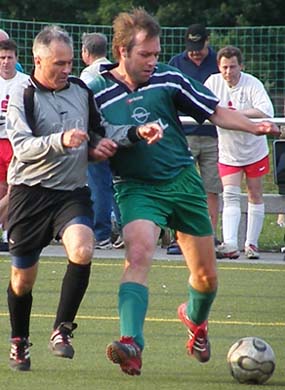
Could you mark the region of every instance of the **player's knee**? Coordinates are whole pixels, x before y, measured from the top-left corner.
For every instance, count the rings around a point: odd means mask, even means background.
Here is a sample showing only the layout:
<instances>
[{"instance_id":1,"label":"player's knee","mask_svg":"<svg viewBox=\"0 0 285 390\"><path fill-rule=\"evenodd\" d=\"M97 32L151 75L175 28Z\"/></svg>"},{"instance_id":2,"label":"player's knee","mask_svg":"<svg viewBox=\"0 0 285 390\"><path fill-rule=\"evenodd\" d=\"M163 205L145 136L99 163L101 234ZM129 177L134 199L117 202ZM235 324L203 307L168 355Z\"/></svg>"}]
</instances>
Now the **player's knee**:
<instances>
[{"instance_id":1,"label":"player's knee","mask_svg":"<svg viewBox=\"0 0 285 390\"><path fill-rule=\"evenodd\" d=\"M204 279L203 280L203 284L205 288L206 291L209 292L213 291L217 289L218 281L216 273L211 275L205 275Z\"/></svg>"},{"instance_id":2,"label":"player's knee","mask_svg":"<svg viewBox=\"0 0 285 390\"><path fill-rule=\"evenodd\" d=\"M239 186L228 185L224 187L223 194L224 207L229 207L231 206L240 207L240 204L241 190Z\"/></svg>"},{"instance_id":3,"label":"player's knee","mask_svg":"<svg viewBox=\"0 0 285 390\"><path fill-rule=\"evenodd\" d=\"M28 277L24 277L20 275L16 276L13 276L11 279L11 286L12 290L16 296L20 296L19 297L27 294L32 290L33 286L33 280Z\"/></svg>"},{"instance_id":4,"label":"player's knee","mask_svg":"<svg viewBox=\"0 0 285 390\"><path fill-rule=\"evenodd\" d=\"M198 290L202 292L211 292L216 290L217 289L218 281L217 275L214 271L213 273L203 273L199 275L194 279L192 277L190 283L195 285L197 289Z\"/></svg>"},{"instance_id":5,"label":"player's knee","mask_svg":"<svg viewBox=\"0 0 285 390\"><path fill-rule=\"evenodd\" d=\"M71 248L68 254L69 259L74 262L80 264L86 264L90 262L92 260L94 247L92 243L82 243L76 245Z\"/></svg>"}]
</instances>

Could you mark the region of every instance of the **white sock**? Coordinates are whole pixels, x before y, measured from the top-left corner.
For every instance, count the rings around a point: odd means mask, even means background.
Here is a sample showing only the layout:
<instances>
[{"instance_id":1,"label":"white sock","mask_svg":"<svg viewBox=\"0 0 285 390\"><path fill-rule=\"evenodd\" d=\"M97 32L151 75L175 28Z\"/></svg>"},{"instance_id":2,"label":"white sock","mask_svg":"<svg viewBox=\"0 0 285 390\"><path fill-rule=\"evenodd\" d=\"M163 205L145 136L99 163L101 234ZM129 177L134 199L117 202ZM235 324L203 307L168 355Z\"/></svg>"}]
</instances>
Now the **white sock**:
<instances>
[{"instance_id":1,"label":"white sock","mask_svg":"<svg viewBox=\"0 0 285 390\"><path fill-rule=\"evenodd\" d=\"M264 204L258 204L248 203L248 209L247 228L247 232L245 246L249 246L251 244L257 247L258 247L258 241L263 225L265 210Z\"/></svg>"},{"instance_id":2,"label":"white sock","mask_svg":"<svg viewBox=\"0 0 285 390\"><path fill-rule=\"evenodd\" d=\"M239 207L231 206L224 208L222 217L223 221L222 220L223 232L223 241L227 244L233 245L233 246L237 247L238 245L238 231L241 215L241 211Z\"/></svg>"},{"instance_id":3,"label":"white sock","mask_svg":"<svg viewBox=\"0 0 285 390\"><path fill-rule=\"evenodd\" d=\"M222 216L223 238L224 243L231 245L238 248L238 232L241 215L240 202L240 191L241 193L240 187L236 186L229 185L224 187L223 198L224 203Z\"/></svg>"}]
</instances>

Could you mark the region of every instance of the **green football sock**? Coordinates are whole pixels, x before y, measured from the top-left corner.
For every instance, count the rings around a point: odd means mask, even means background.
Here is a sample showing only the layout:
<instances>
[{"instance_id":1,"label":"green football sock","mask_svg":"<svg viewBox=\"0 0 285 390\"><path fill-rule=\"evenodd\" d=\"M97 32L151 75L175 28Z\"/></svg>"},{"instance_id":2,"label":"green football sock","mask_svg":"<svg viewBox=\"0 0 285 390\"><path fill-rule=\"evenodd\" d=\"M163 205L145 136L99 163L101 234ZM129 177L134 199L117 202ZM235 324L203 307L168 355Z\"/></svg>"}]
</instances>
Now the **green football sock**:
<instances>
[{"instance_id":1,"label":"green football sock","mask_svg":"<svg viewBox=\"0 0 285 390\"><path fill-rule=\"evenodd\" d=\"M144 346L143 327L148 305L148 288L140 284L131 282L127 282L120 285L119 294L119 302L118 309L119 307L120 325L120 332L121 336L129 336L133 337L135 341L142 350Z\"/></svg>"},{"instance_id":2,"label":"green football sock","mask_svg":"<svg viewBox=\"0 0 285 390\"><path fill-rule=\"evenodd\" d=\"M198 291L191 286L189 286L189 299L187 307L187 315L194 323L198 325L208 319L209 314L211 306L215 298L217 290L209 293L203 293Z\"/></svg>"}]
</instances>

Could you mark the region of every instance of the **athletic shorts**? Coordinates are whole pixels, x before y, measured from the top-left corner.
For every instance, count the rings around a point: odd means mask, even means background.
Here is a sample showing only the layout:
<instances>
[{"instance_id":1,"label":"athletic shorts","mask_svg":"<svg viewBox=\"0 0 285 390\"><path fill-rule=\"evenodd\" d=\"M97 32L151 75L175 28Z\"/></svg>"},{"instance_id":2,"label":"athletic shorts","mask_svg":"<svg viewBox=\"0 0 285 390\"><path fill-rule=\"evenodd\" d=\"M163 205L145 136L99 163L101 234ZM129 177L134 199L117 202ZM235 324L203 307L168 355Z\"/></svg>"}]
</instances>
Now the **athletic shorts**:
<instances>
[{"instance_id":1,"label":"athletic shorts","mask_svg":"<svg viewBox=\"0 0 285 390\"><path fill-rule=\"evenodd\" d=\"M253 178L262 176L269 173L270 169L269 156L267 156L262 159L254 163L243 166L232 166L219 163L218 164L220 176L222 177L233 174L243 171L246 175L246 177Z\"/></svg>"},{"instance_id":2,"label":"athletic shorts","mask_svg":"<svg viewBox=\"0 0 285 390\"><path fill-rule=\"evenodd\" d=\"M116 198L120 209L123 226L132 221L142 219L152 221L163 229L167 227L178 231L196 236L207 236L212 234L212 226L209 218L206 195L201 178L193 164L183 170L177 177L172 180L165 183L153 184L130 181L115 184Z\"/></svg>"},{"instance_id":3,"label":"athletic shorts","mask_svg":"<svg viewBox=\"0 0 285 390\"><path fill-rule=\"evenodd\" d=\"M0 139L0 182L7 182L7 173L9 165L13 155L13 152L11 144L9 140L7 139Z\"/></svg>"},{"instance_id":4,"label":"athletic shorts","mask_svg":"<svg viewBox=\"0 0 285 390\"><path fill-rule=\"evenodd\" d=\"M195 160L198 166L203 182L206 192L217 194L222 193L222 185L218 169L218 138L210 136L206 136L188 135L187 138L188 144Z\"/></svg>"},{"instance_id":5,"label":"athletic shorts","mask_svg":"<svg viewBox=\"0 0 285 390\"><path fill-rule=\"evenodd\" d=\"M93 224L93 217L92 204L90 196L90 191L88 187L80 188L70 191L57 190L45 188L39 185L30 187L25 185L12 186L9 199L8 222L9 252L14 256L20 257L23 256L27 257L31 254L41 251L44 247L48 245L53 238L60 239L65 228L72 220L76 223L76 218L80 217L80 222L92 228Z\"/></svg>"}]
</instances>

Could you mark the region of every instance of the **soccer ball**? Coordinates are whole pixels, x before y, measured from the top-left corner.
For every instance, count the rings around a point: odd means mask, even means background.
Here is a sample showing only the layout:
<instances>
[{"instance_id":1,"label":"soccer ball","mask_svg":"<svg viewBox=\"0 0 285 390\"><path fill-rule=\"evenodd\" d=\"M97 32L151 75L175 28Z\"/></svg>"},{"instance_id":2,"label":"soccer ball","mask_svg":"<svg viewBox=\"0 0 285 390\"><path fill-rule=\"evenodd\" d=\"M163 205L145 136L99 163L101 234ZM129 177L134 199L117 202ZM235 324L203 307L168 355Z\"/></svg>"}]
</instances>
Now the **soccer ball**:
<instances>
[{"instance_id":1,"label":"soccer ball","mask_svg":"<svg viewBox=\"0 0 285 390\"><path fill-rule=\"evenodd\" d=\"M261 384L267 381L273 374L275 367L275 355L270 345L260 338L254 337L247 337L239 339L230 348L227 355L227 360L231 374L239 383L252 384Z\"/></svg>"}]
</instances>

